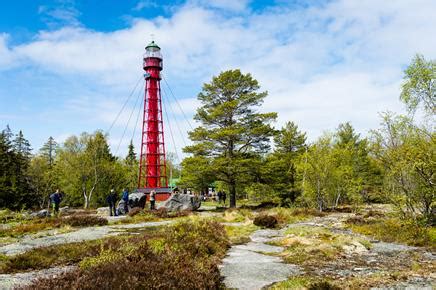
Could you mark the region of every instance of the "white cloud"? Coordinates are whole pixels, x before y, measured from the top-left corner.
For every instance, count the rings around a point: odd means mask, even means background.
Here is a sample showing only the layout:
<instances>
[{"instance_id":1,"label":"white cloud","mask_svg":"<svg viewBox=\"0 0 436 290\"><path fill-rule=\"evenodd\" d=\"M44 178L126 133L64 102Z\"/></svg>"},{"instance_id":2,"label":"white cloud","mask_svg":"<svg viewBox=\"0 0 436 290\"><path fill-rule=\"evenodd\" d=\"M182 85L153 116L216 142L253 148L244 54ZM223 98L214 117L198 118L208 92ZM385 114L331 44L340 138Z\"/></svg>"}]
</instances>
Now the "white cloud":
<instances>
[{"instance_id":1,"label":"white cloud","mask_svg":"<svg viewBox=\"0 0 436 290\"><path fill-rule=\"evenodd\" d=\"M7 44L8 39L9 35L5 33L0 33L0 71L3 67L3 69L7 69L13 67L14 62L16 58L14 53L10 50Z\"/></svg>"},{"instance_id":2,"label":"white cloud","mask_svg":"<svg viewBox=\"0 0 436 290\"><path fill-rule=\"evenodd\" d=\"M192 0L188 2L189 4L195 6L199 6L211 8L215 8L230 11L235 11L240 12L246 9L250 1L251 0L236 0L238 1L232 0Z\"/></svg>"},{"instance_id":3,"label":"white cloud","mask_svg":"<svg viewBox=\"0 0 436 290\"><path fill-rule=\"evenodd\" d=\"M406 1L333 1L319 6L300 8L282 6L255 13L247 9L248 1L200 1L192 1L178 8L170 18L136 19L129 28L103 33L76 26L67 26L54 31L41 31L31 42L15 46L7 46L6 35L0 35L0 68L9 68L12 62L25 68L31 66L64 75L77 75L94 80L97 94L89 95L86 91L82 92L81 103L76 103L76 110L100 126L110 124L123 103L125 97L120 91L129 92L133 83L142 73L142 55L150 34L154 34L157 42L162 47L164 58L164 73L171 81L171 86L186 114L192 116L199 103L194 99L203 84L224 69L240 68L245 72L250 72L260 82L262 89L270 91L262 110L279 111L279 126L289 119L297 121L301 128L308 131L311 138L316 138L324 128L333 129L341 122L350 121L363 133L378 124L377 112L389 109L397 111L402 107L398 99L402 70L416 52L422 53L428 58L436 58L436 38L432 37L436 23L433 13L436 9L436 2L428 0ZM183 120L177 105L173 103L175 120ZM117 132L112 138L119 138L121 133ZM122 115L122 122L127 122L126 115ZM151 5L149 1L139 1L144 4ZM74 102L67 102L70 110ZM233 11L230 17L226 11Z\"/></svg>"},{"instance_id":4,"label":"white cloud","mask_svg":"<svg viewBox=\"0 0 436 290\"><path fill-rule=\"evenodd\" d=\"M135 11L140 11L146 8L154 8L158 7L158 5L155 1L149 0L140 0L133 9Z\"/></svg>"}]
</instances>

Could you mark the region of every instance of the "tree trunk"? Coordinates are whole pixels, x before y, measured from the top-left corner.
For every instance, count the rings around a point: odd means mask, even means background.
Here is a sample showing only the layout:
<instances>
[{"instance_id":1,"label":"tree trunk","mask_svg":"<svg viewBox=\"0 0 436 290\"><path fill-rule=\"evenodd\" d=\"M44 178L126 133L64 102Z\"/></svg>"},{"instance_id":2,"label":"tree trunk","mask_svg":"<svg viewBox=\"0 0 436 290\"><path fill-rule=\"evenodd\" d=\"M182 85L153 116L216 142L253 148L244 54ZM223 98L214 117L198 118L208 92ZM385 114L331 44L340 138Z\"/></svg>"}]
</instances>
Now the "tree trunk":
<instances>
[{"instance_id":1,"label":"tree trunk","mask_svg":"<svg viewBox=\"0 0 436 290\"><path fill-rule=\"evenodd\" d=\"M236 183L235 181L231 181L229 184L230 196L230 208L235 208L236 206Z\"/></svg>"}]
</instances>

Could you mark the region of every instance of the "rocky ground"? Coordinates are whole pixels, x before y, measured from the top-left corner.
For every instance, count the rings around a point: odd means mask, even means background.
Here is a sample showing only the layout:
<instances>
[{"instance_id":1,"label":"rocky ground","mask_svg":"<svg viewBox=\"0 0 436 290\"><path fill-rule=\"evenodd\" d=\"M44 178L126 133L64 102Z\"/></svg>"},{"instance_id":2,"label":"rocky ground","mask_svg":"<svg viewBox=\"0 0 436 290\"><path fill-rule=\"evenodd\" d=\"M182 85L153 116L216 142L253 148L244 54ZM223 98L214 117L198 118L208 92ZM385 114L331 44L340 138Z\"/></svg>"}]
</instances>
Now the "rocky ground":
<instances>
[{"instance_id":1,"label":"rocky ground","mask_svg":"<svg viewBox=\"0 0 436 290\"><path fill-rule=\"evenodd\" d=\"M251 242L246 244L233 246L224 260L221 269L225 285L230 288L251 289L260 289L266 286L295 277L302 279L316 280L321 278L333 281L342 288L355 289L434 289L436 285L436 255L420 248L392 243L386 243L362 235L356 234L344 228L344 221L354 215L345 213L335 213L324 217L316 217L309 221L290 224L280 230L261 230L254 232L251 236ZM286 288L288 283L277 284L277 288Z\"/></svg>"},{"instance_id":2,"label":"rocky ground","mask_svg":"<svg viewBox=\"0 0 436 290\"><path fill-rule=\"evenodd\" d=\"M293 279L313 279L326 278L337 283L344 288L354 289L358 288L369 289L434 289L436 281L436 256L422 248L384 242L352 232L346 228L345 221L355 215L351 213L332 213L325 216L312 218L303 222L290 223L279 229L262 229L254 231L250 236L250 242L232 246L220 268L226 287L244 289L260 289L265 287L288 288ZM7 255L15 255L39 247L97 239L147 227L161 226L172 222L170 220L160 222L147 222L135 224L125 224L83 228L68 233L25 236L13 243L0 247L0 253ZM28 283L37 278L57 275L64 271L72 270L73 266L21 273L0 275L0 289L9 289ZM208 218L219 218L223 215L204 208L200 216ZM245 227L248 222L222 222L226 226Z\"/></svg>"}]
</instances>

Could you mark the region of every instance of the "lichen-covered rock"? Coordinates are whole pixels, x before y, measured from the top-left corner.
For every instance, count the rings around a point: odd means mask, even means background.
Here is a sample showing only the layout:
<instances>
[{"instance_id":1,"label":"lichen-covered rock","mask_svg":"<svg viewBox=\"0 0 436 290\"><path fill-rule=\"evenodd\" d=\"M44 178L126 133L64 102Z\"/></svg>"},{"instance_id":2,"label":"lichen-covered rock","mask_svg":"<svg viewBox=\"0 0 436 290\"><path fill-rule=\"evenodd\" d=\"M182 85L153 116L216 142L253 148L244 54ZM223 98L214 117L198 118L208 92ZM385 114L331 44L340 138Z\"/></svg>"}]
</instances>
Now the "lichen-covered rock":
<instances>
[{"instance_id":1,"label":"lichen-covered rock","mask_svg":"<svg viewBox=\"0 0 436 290\"><path fill-rule=\"evenodd\" d=\"M130 209L137 207L144 208L146 203L146 196L144 193L140 192L134 192L129 194L128 209L130 212ZM125 215L126 213L125 211L124 200L120 200L118 203L117 208L117 213L120 215Z\"/></svg>"},{"instance_id":2,"label":"lichen-covered rock","mask_svg":"<svg viewBox=\"0 0 436 290\"><path fill-rule=\"evenodd\" d=\"M184 211L182 210L194 211L198 209L201 205L201 201L199 197L194 195L186 194L172 194L169 199L159 205L158 204L158 209L164 208L165 209L169 211Z\"/></svg>"}]
</instances>

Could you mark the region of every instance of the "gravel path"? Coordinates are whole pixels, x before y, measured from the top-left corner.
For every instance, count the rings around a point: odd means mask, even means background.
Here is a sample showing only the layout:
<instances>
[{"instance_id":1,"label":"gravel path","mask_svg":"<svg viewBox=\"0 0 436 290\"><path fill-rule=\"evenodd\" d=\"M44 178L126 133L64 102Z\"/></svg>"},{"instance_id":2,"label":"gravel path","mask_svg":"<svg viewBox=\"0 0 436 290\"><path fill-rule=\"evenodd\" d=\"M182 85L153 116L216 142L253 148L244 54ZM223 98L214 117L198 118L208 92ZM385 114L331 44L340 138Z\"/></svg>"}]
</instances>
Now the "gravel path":
<instances>
[{"instance_id":1,"label":"gravel path","mask_svg":"<svg viewBox=\"0 0 436 290\"><path fill-rule=\"evenodd\" d=\"M273 283L285 280L290 276L301 272L297 266L283 263L282 259L278 257L264 254L263 253L281 253L285 248L265 244L268 242L283 236L285 229L280 230L259 230L255 232L250 236L252 242L242 245L236 245L231 248L219 269L224 279L225 286L229 288L246 289L260 289Z\"/></svg>"},{"instance_id":2,"label":"gravel path","mask_svg":"<svg viewBox=\"0 0 436 290\"><path fill-rule=\"evenodd\" d=\"M37 238L30 236L25 236L18 242L0 247L0 253L9 256L20 254L35 248L50 246L55 245L99 239L104 237L116 235L123 233L123 230L128 229L133 229L166 225L172 223L172 221L161 221L159 222L146 222L135 224L112 225L97 227L90 227L82 228L76 231Z\"/></svg>"}]
</instances>

